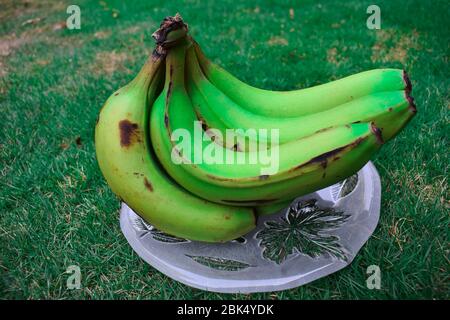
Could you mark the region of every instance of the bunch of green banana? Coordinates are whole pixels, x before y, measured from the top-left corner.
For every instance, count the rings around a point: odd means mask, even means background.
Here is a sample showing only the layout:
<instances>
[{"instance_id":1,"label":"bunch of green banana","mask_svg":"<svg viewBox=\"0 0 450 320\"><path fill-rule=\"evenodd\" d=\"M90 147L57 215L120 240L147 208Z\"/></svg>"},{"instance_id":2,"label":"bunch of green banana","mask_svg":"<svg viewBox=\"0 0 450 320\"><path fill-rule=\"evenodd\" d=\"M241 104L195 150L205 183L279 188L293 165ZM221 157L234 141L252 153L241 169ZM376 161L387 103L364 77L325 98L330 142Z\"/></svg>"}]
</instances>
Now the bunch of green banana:
<instances>
[{"instance_id":1,"label":"bunch of green banana","mask_svg":"<svg viewBox=\"0 0 450 320\"><path fill-rule=\"evenodd\" d=\"M154 154L150 144L148 124L150 111L160 90L164 72L160 65L164 63L165 48L159 45L133 81L110 96L101 110L95 132L95 142L97 159L101 170L112 190L137 213L156 227L170 234L194 240L216 242L231 240L250 231L255 225L255 217L251 208L227 206L208 202L193 195L179 186L163 171ZM170 25L171 20L167 19L166 23Z\"/></svg>"},{"instance_id":2,"label":"bunch of green banana","mask_svg":"<svg viewBox=\"0 0 450 320\"><path fill-rule=\"evenodd\" d=\"M381 146L383 142L395 136L415 114L416 109L410 94L411 86L405 71L393 69L379 69L358 74L320 86L288 92L268 91L252 87L242 82L208 60L196 42L188 35L187 27L179 16L165 18L155 36L157 48L135 79L110 97L101 111L96 130L96 149L99 165L111 189L137 213L157 228L179 237L209 242L228 241L246 233L255 226L255 213L270 213L288 204L294 198L331 185L357 172ZM278 160L276 168L267 167L268 163L261 160L272 156ZM227 135L228 129L236 129L236 134L229 140ZM187 133L181 140L178 132Z\"/></svg>"}]
</instances>

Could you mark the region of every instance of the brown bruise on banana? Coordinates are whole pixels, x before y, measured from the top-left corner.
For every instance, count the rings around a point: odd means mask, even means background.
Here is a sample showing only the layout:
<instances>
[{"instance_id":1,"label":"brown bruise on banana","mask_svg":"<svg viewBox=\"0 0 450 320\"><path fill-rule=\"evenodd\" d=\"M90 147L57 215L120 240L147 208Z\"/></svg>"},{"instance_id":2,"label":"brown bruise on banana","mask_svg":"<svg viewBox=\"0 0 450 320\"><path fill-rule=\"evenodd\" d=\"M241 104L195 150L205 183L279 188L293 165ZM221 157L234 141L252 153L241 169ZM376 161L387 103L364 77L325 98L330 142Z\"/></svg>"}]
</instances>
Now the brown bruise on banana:
<instances>
[{"instance_id":1,"label":"brown bruise on banana","mask_svg":"<svg viewBox=\"0 0 450 320\"><path fill-rule=\"evenodd\" d=\"M127 119L125 119L120 121L118 127L119 125L120 143L121 147L127 148L131 147L135 142L139 143L141 142L140 133L139 127L137 123L133 123Z\"/></svg>"},{"instance_id":2,"label":"brown bruise on banana","mask_svg":"<svg viewBox=\"0 0 450 320\"><path fill-rule=\"evenodd\" d=\"M313 158L286 171L288 173L296 171L302 169L307 166L318 164L325 170L327 167L329 162L339 160L343 154L356 147L369 137L360 137L354 141L344 146L331 150ZM226 178L208 174L206 176L212 180L230 182L257 181L270 180L270 175L262 175L254 177L244 178ZM381 136L381 130L376 127L372 123L371 129L376 137L378 143L383 143ZM255 200L249 200L242 203L246 203ZM276 200L277 199L270 199L269 202ZM325 173L321 176L324 178L326 174ZM222 201L228 202L228 200L224 200Z\"/></svg>"},{"instance_id":3,"label":"brown bruise on banana","mask_svg":"<svg viewBox=\"0 0 450 320\"><path fill-rule=\"evenodd\" d=\"M374 122L370 122L372 123L370 124L372 133L375 135L377 143L381 145L382 143L383 145L384 141L382 137L382 131L376 126Z\"/></svg>"},{"instance_id":4,"label":"brown bruise on banana","mask_svg":"<svg viewBox=\"0 0 450 320\"><path fill-rule=\"evenodd\" d=\"M333 150L326 152L318 156L311 159L305 163L301 165L294 168L295 171L307 165L319 163L324 170L327 168L329 161L336 161L340 159L342 154L347 152L350 150L355 148L369 137L360 137L353 142L342 147L337 148ZM378 144L382 144L384 143L381 130L372 122L370 126L371 131L374 135ZM324 171L322 177L325 178L326 172Z\"/></svg>"},{"instance_id":5,"label":"brown bruise on banana","mask_svg":"<svg viewBox=\"0 0 450 320\"><path fill-rule=\"evenodd\" d=\"M145 177L144 178L144 184L145 188L151 192L153 192L153 187L149 180Z\"/></svg>"},{"instance_id":6,"label":"brown bruise on banana","mask_svg":"<svg viewBox=\"0 0 450 320\"><path fill-rule=\"evenodd\" d=\"M364 141L367 137L364 138L360 137L353 142L341 147L332 150L324 153L311 159L306 162L299 165L291 169L290 171L296 171L310 165L318 164L325 170L327 167L329 162L336 161L340 159L342 154L347 152L349 150L353 149ZM326 174L325 171L322 177L324 178Z\"/></svg>"}]
</instances>

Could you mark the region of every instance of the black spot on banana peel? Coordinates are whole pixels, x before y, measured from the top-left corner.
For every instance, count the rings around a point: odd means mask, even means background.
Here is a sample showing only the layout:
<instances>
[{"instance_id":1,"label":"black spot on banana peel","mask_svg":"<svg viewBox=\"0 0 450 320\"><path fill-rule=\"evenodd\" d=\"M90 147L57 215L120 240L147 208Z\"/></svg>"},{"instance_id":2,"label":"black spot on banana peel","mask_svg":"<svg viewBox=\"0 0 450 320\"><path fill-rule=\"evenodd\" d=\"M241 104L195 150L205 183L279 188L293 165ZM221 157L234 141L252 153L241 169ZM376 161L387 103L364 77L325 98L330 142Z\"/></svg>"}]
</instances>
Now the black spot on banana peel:
<instances>
[{"instance_id":1,"label":"black spot on banana peel","mask_svg":"<svg viewBox=\"0 0 450 320\"><path fill-rule=\"evenodd\" d=\"M169 124L169 118L167 113L165 113L164 118L164 123L166 128L168 128Z\"/></svg>"},{"instance_id":2,"label":"black spot on banana peel","mask_svg":"<svg viewBox=\"0 0 450 320\"><path fill-rule=\"evenodd\" d=\"M206 123L202 121L200 121L202 129L202 131L206 132L209 128L208 127Z\"/></svg>"},{"instance_id":3,"label":"black spot on banana peel","mask_svg":"<svg viewBox=\"0 0 450 320\"><path fill-rule=\"evenodd\" d=\"M173 80L173 67L174 66L170 65L169 82L167 91L166 96L165 106L164 123L166 128L169 132L169 137L170 135L169 122L168 108L170 100L172 94Z\"/></svg>"},{"instance_id":4,"label":"black spot on banana peel","mask_svg":"<svg viewBox=\"0 0 450 320\"><path fill-rule=\"evenodd\" d=\"M169 128L169 121L168 108L170 101L172 93L173 83L173 67L171 64L170 66L169 83L166 95L165 108L166 111L165 112L164 121L166 128Z\"/></svg>"},{"instance_id":5,"label":"black spot on banana peel","mask_svg":"<svg viewBox=\"0 0 450 320\"><path fill-rule=\"evenodd\" d=\"M170 77L170 81L172 81L173 75L173 65L170 65L170 69L169 73Z\"/></svg>"},{"instance_id":6,"label":"black spot on banana peel","mask_svg":"<svg viewBox=\"0 0 450 320\"><path fill-rule=\"evenodd\" d=\"M168 104L172 94L172 88L173 86L172 77L169 83L166 97L166 104Z\"/></svg>"},{"instance_id":7,"label":"black spot on banana peel","mask_svg":"<svg viewBox=\"0 0 450 320\"><path fill-rule=\"evenodd\" d=\"M120 142L121 146L127 148L134 144L136 142L141 142L139 132L138 124L130 122L128 119L126 119L119 122Z\"/></svg>"}]
</instances>

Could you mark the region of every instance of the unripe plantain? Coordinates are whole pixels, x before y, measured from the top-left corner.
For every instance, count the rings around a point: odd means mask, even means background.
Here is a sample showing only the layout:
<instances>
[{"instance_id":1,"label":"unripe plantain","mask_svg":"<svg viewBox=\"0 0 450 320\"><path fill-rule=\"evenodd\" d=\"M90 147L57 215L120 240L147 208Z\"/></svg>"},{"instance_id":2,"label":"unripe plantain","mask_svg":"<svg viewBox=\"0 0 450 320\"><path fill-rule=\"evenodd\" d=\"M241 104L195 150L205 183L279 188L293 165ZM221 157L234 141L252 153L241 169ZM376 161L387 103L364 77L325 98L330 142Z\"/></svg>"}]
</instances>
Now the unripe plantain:
<instances>
[{"instance_id":1,"label":"unripe plantain","mask_svg":"<svg viewBox=\"0 0 450 320\"><path fill-rule=\"evenodd\" d=\"M201 119L208 128L218 124L220 131L230 128L279 130L279 143L283 144L312 134L321 129L357 122L374 122L377 127L388 127L397 114L409 109L411 104L406 91L400 90L396 91L378 92L365 96L320 112L291 118L275 118L255 114L237 104L211 83L203 74L196 60L194 48L190 47L187 53L188 77L191 98L193 97L194 107L197 111L197 117ZM237 150L248 150L247 146L249 139L237 144ZM389 131L382 135L386 141L393 136L393 132ZM270 142L270 137L263 137ZM409 113L411 118L413 113Z\"/></svg>"},{"instance_id":2,"label":"unripe plantain","mask_svg":"<svg viewBox=\"0 0 450 320\"><path fill-rule=\"evenodd\" d=\"M107 101L101 110L95 133L95 143L97 159L101 170L112 191L148 222L164 232L187 239L211 242L222 242L230 240L245 234L255 227L255 218L251 209L239 207L220 205L209 202L199 198L186 191L171 180L161 168L151 149L148 125L149 112L157 95L157 90L160 86L163 70L159 70L159 66L163 58L159 51L150 58L136 78L129 84L115 92Z\"/></svg>"},{"instance_id":3,"label":"unripe plantain","mask_svg":"<svg viewBox=\"0 0 450 320\"><path fill-rule=\"evenodd\" d=\"M194 137L193 126L196 116L184 86L185 46L170 49L166 61L166 83L163 91L154 104L150 121L152 143L156 154L162 165L172 178L189 191L211 201L242 205L252 205L264 203L274 203L310 192L336 182L357 171L368 161L371 154L379 148L379 131L369 124L361 123L322 130L306 138L280 146L280 172L266 177L260 174L261 164L220 164L190 163L192 154L178 154L175 142L170 139L175 129L185 129L191 133L190 138ZM222 148L212 142L196 145L193 139L189 144L202 150L210 144L215 148ZM173 162L172 156L177 154L188 162L179 164ZM223 148L222 152L236 154L237 152Z\"/></svg>"},{"instance_id":4,"label":"unripe plantain","mask_svg":"<svg viewBox=\"0 0 450 320\"><path fill-rule=\"evenodd\" d=\"M377 69L363 72L324 84L304 89L289 91L277 91L265 90L250 86L238 79L222 68L208 60L198 44L194 42L194 46L202 69L209 81L236 103L242 107L255 114L278 118L294 117L316 113L329 109L367 95L379 92L405 90L410 85L406 74L403 70L393 69Z\"/></svg>"}]
</instances>

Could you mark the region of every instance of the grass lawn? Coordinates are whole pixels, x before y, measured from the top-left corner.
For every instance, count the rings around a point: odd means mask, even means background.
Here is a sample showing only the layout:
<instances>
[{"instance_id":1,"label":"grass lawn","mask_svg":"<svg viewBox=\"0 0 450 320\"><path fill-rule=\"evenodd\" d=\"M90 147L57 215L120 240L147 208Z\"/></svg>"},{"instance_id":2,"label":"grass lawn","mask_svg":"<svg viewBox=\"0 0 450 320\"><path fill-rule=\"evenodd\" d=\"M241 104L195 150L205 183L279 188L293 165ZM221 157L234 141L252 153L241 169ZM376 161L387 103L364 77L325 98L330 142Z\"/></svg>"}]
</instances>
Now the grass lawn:
<instances>
[{"instance_id":1,"label":"grass lawn","mask_svg":"<svg viewBox=\"0 0 450 320\"><path fill-rule=\"evenodd\" d=\"M2 0L0 6L0 114L0 298L17 299L261 299L450 298L449 263L449 105L449 1L376 1L381 8L382 30L366 29L366 8L372 2L358 1L247 1L205 1L191 0L179 3L164 1L75 1L81 7L81 30L60 29L67 16L66 9L73 1ZM170 279L143 262L131 249L119 229L118 217L119 201L111 192L101 174L95 159L93 133L97 115L102 104L111 93L131 80L153 48L152 34L163 17L178 12L190 26L190 31L211 59L248 83L270 89L293 89L322 83L371 68L390 67L406 69L411 76L418 114L396 139L386 144L374 159L382 180L382 207L380 223L374 234L350 266L337 273L296 289L265 294L233 295L210 293L188 287ZM82 289L67 290L65 269L70 265L79 265L82 273ZM380 291L366 289L366 267L380 265L382 278Z\"/></svg>"}]
</instances>

